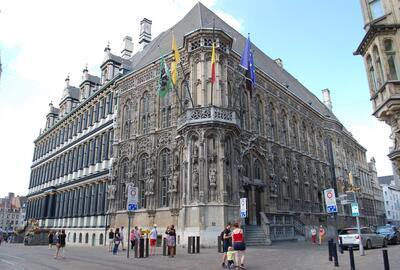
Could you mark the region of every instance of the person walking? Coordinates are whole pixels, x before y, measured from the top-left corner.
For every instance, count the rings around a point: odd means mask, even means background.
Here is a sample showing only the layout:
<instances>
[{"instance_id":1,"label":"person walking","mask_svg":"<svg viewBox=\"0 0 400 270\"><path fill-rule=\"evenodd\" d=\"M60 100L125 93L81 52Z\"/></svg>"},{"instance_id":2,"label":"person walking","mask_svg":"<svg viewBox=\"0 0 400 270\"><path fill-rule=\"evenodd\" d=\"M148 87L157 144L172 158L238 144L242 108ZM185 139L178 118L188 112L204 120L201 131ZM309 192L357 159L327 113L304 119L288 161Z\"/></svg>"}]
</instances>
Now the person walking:
<instances>
[{"instance_id":1,"label":"person walking","mask_svg":"<svg viewBox=\"0 0 400 270\"><path fill-rule=\"evenodd\" d=\"M316 244L317 231L314 226L312 226L311 231L311 236L312 244L316 245L314 244Z\"/></svg>"},{"instance_id":2,"label":"person walking","mask_svg":"<svg viewBox=\"0 0 400 270\"><path fill-rule=\"evenodd\" d=\"M238 223L234 223L234 228L232 232L232 240L233 248L236 252L235 255L235 259L237 266L241 269L245 269L244 266L244 262L246 246L245 244L243 230L240 228Z\"/></svg>"},{"instance_id":3,"label":"person walking","mask_svg":"<svg viewBox=\"0 0 400 270\"><path fill-rule=\"evenodd\" d=\"M176 232L175 230L174 225L170 225L172 226L167 227L167 232L166 230L167 238L168 254L171 258L175 256L176 254Z\"/></svg>"},{"instance_id":4,"label":"person walking","mask_svg":"<svg viewBox=\"0 0 400 270\"><path fill-rule=\"evenodd\" d=\"M64 256L64 250L66 243L66 237L65 230L59 230L57 234L56 241L56 247L57 247L55 256L53 257L56 259L61 255L62 258L66 258Z\"/></svg>"},{"instance_id":5,"label":"person walking","mask_svg":"<svg viewBox=\"0 0 400 270\"><path fill-rule=\"evenodd\" d=\"M227 267L226 264L227 257L228 247L232 245L231 242L231 225L232 224L228 223L224 230L221 234L222 235L223 249L223 258L222 267L225 268Z\"/></svg>"},{"instance_id":6,"label":"person walking","mask_svg":"<svg viewBox=\"0 0 400 270\"><path fill-rule=\"evenodd\" d=\"M108 249L110 253L113 249L114 237L114 233L112 228L111 228L108 234Z\"/></svg>"},{"instance_id":7,"label":"person walking","mask_svg":"<svg viewBox=\"0 0 400 270\"><path fill-rule=\"evenodd\" d=\"M114 240L113 255L117 255L119 244L120 246L121 241L121 237L120 233L119 228L116 228L114 235Z\"/></svg>"},{"instance_id":8,"label":"person walking","mask_svg":"<svg viewBox=\"0 0 400 270\"><path fill-rule=\"evenodd\" d=\"M154 256L155 255L155 251L156 247L158 234L157 230L157 226L158 225L154 224L149 236L150 240L150 256Z\"/></svg>"},{"instance_id":9,"label":"person walking","mask_svg":"<svg viewBox=\"0 0 400 270\"><path fill-rule=\"evenodd\" d=\"M48 238L49 249L51 249L54 242L53 239L54 241L54 235L53 231L49 231Z\"/></svg>"},{"instance_id":10,"label":"person walking","mask_svg":"<svg viewBox=\"0 0 400 270\"><path fill-rule=\"evenodd\" d=\"M125 249L124 238L125 240L124 235L124 226L121 226L120 235L121 246L123 251L127 250Z\"/></svg>"},{"instance_id":11,"label":"person walking","mask_svg":"<svg viewBox=\"0 0 400 270\"><path fill-rule=\"evenodd\" d=\"M325 234L325 230L322 225L320 225L319 230L319 245L321 245L324 239Z\"/></svg>"},{"instance_id":12,"label":"person walking","mask_svg":"<svg viewBox=\"0 0 400 270\"><path fill-rule=\"evenodd\" d=\"M132 251L135 245L135 240L136 238L135 231L133 228L130 233L130 241L131 245L131 249Z\"/></svg>"}]
</instances>

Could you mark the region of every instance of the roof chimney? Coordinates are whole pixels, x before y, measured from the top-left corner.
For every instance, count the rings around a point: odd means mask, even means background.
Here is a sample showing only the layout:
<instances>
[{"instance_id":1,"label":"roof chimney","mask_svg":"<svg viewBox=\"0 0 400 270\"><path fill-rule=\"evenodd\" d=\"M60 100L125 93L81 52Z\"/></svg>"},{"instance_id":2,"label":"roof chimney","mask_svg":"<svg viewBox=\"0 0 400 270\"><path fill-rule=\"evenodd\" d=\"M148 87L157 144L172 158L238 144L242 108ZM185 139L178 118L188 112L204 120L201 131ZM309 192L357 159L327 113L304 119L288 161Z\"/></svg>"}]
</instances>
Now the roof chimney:
<instances>
[{"instance_id":1,"label":"roof chimney","mask_svg":"<svg viewBox=\"0 0 400 270\"><path fill-rule=\"evenodd\" d=\"M123 40L123 47L121 53L122 58L127 59L129 59L131 56L133 51L134 45L132 41L132 37L128 36L125 36Z\"/></svg>"},{"instance_id":2,"label":"roof chimney","mask_svg":"<svg viewBox=\"0 0 400 270\"><path fill-rule=\"evenodd\" d=\"M327 88L322 90L323 98L323 102L327 108L331 111L332 111L332 103L329 88L328 90Z\"/></svg>"},{"instance_id":3,"label":"roof chimney","mask_svg":"<svg viewBox=\"0 0 400 270\"><path fill-rule=\"evenodd\" d=\"M151 27L152 21L146 18L144 18L140 23L140 27L139 44L142 45L142 49L143 48L148 44L150 43L151 39Z\"/></svg>"},{"instance_id":4,"label":"roof chimney","mask_svg":"<svg viewBox=\"0 0 400 270\"><path fill-rule=\"evenodd\" d=\"M274 60L277 65L281 68L283 68L283 63L282 59L278 58Z\"/></svg>"}]
</instances>

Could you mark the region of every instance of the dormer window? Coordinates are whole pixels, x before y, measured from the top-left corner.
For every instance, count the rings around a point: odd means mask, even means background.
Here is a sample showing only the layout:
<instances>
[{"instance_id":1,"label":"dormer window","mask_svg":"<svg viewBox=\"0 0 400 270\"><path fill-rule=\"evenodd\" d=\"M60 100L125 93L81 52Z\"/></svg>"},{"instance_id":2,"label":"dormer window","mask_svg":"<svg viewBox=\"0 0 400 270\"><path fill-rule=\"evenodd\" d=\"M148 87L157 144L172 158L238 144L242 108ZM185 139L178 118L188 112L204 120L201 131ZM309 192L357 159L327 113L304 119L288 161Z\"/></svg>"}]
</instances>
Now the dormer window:
<instances>
[{"instance_id":1,"label":"dormer window","mask_svg":"<svg viewBox=\"0 0 400 270\"><path fill-rule=\"evenodd\" d=\"M384 14L384 12L382 6L381 0L367 0L369 1L369 5L372 19L373 20L377 19L383 16Z\"/></svg>"}]
</instances>

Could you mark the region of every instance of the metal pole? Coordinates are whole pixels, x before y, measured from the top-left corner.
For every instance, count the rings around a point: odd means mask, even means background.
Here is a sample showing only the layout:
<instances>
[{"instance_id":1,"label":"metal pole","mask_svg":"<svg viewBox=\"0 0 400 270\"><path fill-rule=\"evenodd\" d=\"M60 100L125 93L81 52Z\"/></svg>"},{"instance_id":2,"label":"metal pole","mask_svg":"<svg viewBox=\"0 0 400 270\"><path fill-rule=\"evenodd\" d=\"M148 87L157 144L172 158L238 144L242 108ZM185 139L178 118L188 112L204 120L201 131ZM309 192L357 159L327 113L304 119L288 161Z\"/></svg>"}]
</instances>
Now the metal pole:
<instances>
[{"instance_id":1,"label":"metal pole","mask_svg":"<svg viewBox=\"0 0 400 270\"><path fill-rule=\"evenodd\" d=\"M349 248L350 265L350 270L355 270L355 266L354 257L353 247L351 245Z\"/></svg>"},{"instance_id":2,"label":"metal pole","mask_svg":"<svg viewBox=\"0 0 400 270\"><path fill-rule=\"evenodd\" d=\"M131 216L129 211L128 213L128 228L127 237L128 241L127 246L127 257L129 260L130 248L130 238L131 222Z\"/></svg>"},{"instance_id":3,"label":"metal pole","mask_svg":"<svg viewBox=\"0 0 400 270\"><path fill-rule=\"evenodd\" d=\"M384 269L385 270L390 270L388 255L388 253L387 249L383 249L382 251L383 253Z\"/></svg>"},{"instance_id":4,"label":"metal pole","mask_svg":"<svg viewBox=\"0 0 400 270\"><path fill-rule=\"evenodd\" d=\"M327 138L327 143L329 159L330 166L332 177L332 181L331 185L335 192L336 197L337 195L337 186L335 168L334 159L332 147L332 140L329 138ZM334 218L334 222L333 224L334 230L334 242L336 242L338 237L337 227L337 213L335 213L333 214Z\"/></svg>"},{"instance_id":5,"label":"metal pole","mask_svg":"<svg viewBox=\"0 0 400 270\"><path fill-rule=\"evenodd\" d=\"M184 85L189 96L192 106L192 108L194 108L194 104L191 94L189 90L188 84L185 73L182 62L180 62L180 67L181 67L184 79Z\"/></svg>"},{"instance_id":6,"label":"metal pole","mask_svg":"<svg viewBox=\"0 0 400 270\"><path fill-rule=\"evenodd\" d=\"M359 216L356 216L357 228L358 233L359 237L359 246L360 256L364 256L365 254L365 253L362 241L361 231L360 227ZM356 202L358 206L357 195L356 197L356 192L353 191L354 194L355 204Z\"/></svg>"}]
</instances>

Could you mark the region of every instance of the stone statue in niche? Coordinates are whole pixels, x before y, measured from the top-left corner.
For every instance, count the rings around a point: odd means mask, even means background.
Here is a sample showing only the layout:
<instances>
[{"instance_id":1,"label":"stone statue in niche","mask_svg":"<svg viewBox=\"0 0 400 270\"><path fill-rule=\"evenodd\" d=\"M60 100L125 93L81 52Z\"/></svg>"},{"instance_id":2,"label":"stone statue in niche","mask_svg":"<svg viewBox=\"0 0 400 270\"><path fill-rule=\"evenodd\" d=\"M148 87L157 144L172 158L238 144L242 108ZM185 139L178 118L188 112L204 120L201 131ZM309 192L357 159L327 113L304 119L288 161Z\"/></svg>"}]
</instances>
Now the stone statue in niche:
<instances>
[{"instance_id":1,"label":"stone statue in niche","mask_svg":"<svg viewBox=\"0 0 400 270\"><path fill-rule=\"evenodd\" d=\"M153 195L154 193L154 182L153 171L150 167L148 170L148 179L146 181L146 190L145 195Z\"/></svg>"},{"instance_id":2,"label":"stone statue in niche","mask_svg":"<svg viewBox=\"0 0 400 270\"><path fill-rule=\"evenodd\" d=\"M199 185L199 173L197 167L198 166L194 166L192 174L193 176L193 187L194 189L198 189Z\"/></svg>"},{"instance_id":3,"label":"stone statue in niche","mask_svg":"<svg viewBox=\"0 0 400 270\"><path fill-rule=\"evenodd\" d=\"M116 186L114 185L108 185L107 188L107 199L115 199Z\"/></svg>"},{"instance_id":4,"label":"stone statue in niche","mask_svg":"<svg viewBox=\"0 0 400 270\"><path fill-rule=\"evenodd\" d=\"M176 154L174 156L174 165L173 163L174 167L174 171L178 171L180 167L180 163L179 156L180 155Z\"/></svg>"},{"instance_id":5,"label":"stone statue in niche","mask_svg":"<svg viewBox=\"0 0 400 270\"><path fill-rule=\"evenodd\" d=\"M215 201L216 199L216 188L217 184L216 173L216 169L214 164L211 164L211 166L209 170L209 177L210 195L210 199L211 201Z\"/></svg>"}]
</instances>

